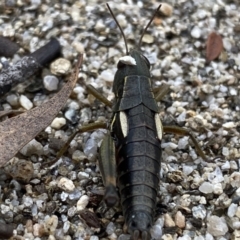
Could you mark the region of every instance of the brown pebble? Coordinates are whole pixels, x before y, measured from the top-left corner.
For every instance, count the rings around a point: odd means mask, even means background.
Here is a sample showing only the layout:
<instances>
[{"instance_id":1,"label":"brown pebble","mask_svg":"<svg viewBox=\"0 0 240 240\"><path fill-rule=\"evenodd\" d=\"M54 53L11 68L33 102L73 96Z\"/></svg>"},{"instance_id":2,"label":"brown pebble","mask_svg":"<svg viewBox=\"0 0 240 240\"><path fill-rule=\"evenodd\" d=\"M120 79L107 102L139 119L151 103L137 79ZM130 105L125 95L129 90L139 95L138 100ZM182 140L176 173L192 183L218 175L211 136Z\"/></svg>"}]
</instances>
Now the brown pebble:
<instances>
[{"instance_id":1,"label":"brown pebble","mask_svg":"<svg viewBox=\"0 0 240 240\"><path fill-rule=\"evenodd\" d=\"M37 223L33 225L33 235L37 237L42 237L46 232L43 224L42 224Z\"/></svg>"},{"instance_id":2,"label":"brown pebble","mask_svg":"<svg viewBox=\"0 0 240 240\"><path fill-rule=\"evenodd\" d=\"M25 182L29 182L30 180L33 176L34 171L32 162L21 159L14 162L14 164L9 166L9 164L5 169L5 171L14 179Z\"/></svg>"},{"instance_id":3,"label":"brown pebble","mask_svg":"<svg viewBox=\"0 0 240 240\"><path fill-rule=\"evenodd\" d=\"M172 14L173 10L172 6L167 3L161 3L161 7L159 11L166 17L170 17Z\"/></svg>"},{"instance_id":4,"label":"brown pebble","mask_svg":"<svg viewBox=\"0 0 240 240\"><path fill-rule=\"evenodd\" d=\"M178 226L180 228L184 228L186 224L185 223L185 216L180 212L182 211L177 211L176 215L175 216L175 222L176 226Z\"/></svg>"},{"instance_id":5,"label":"brown pebble","mask_svg":"<svg viewBox=\"0 0 240 240\"><path fill-rule=\"evenodd\" d=\"M25 227L26 227L28 233L32 233L33 231L33 224L32 220L27 220Z\"/></svg>"},{"instance_id":6,"label":"brown pebble","mask_svg":"<svg viewBox=\"0 0 240 240\"><path fill-rule=\"evenodd\" d=\"M175 223L172 218L167 212L165 215L164 213L164 226L167 227L175 227Z\"/></svg>"}]
</instances>

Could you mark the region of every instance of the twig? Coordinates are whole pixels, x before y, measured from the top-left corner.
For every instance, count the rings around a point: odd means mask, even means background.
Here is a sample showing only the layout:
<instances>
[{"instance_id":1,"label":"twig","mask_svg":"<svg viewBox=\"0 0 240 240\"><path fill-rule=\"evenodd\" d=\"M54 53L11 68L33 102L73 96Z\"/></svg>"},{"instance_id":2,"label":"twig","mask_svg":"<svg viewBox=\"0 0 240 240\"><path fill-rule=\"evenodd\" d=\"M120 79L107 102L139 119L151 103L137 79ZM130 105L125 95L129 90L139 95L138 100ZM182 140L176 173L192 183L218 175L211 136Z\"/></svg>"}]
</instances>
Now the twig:
<instances>
[{"instance_id":1,"label":"twig","mask_svg":"<svg viewBox=\"0 0 240 240\"><path fill-rule=\"evenodd\" d=\"M11 89L11 87L25 80L36 73L42 66L50 62L58 56L60 52L61 48L59 43L56 39L52 39L50 42L33 53L29 56L26 56L22 58L22 59L12 66L8 68L3 70L0 74L0 96L1 96L6 93Z\"/></svg>"}]
</instances>

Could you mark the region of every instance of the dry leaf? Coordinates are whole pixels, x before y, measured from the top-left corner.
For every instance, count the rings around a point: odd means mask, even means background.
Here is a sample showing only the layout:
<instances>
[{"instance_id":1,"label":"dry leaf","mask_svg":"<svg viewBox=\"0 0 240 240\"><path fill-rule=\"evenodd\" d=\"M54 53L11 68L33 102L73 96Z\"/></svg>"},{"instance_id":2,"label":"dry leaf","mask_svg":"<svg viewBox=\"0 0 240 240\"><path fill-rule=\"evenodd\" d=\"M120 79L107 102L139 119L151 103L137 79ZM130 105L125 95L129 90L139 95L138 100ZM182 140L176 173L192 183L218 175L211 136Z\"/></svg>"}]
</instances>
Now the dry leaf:
<instances>
[{"instance_id":1,"label":"dry leaf","mask_svg":"<svg viewBox=\"0 0 240 240\"><path fill-rule=\"evenodd\" d=\"M223 43L222 38L221 36L214 32L212 32L208 37L206 47L206 60L209 62L215 59L219 56L223 49Z\"/></svg>"},{"instance_id":2,"label":"dry leaf","mask_svg":"<svg viewBox=\"0 0 240 240\"><path fill-rule=\"evenodd\" d=\"M79 67L81 66L83 57L81 55L75 71L72 75L70 79L55 96L48 101L44 103L40 106L26 112L15 117L6 120L0 124L0 166L1 166L14 157L17 152L21 149L29 142L40 132L47 127L62 108L65 104L72 91L73 87L74 87L78 77Z\"/></svg>"},{"instance_id":3,"label":"dry leaf","mask_svg":"<svg viewBox=\"0 0 240 240\"><path fill-rule=\"evenodd\" d=\"M22 110L3 110L5 111L0 111L0 118L10 115L15 115L25 112Z\"/></svg>"}]
</instances>

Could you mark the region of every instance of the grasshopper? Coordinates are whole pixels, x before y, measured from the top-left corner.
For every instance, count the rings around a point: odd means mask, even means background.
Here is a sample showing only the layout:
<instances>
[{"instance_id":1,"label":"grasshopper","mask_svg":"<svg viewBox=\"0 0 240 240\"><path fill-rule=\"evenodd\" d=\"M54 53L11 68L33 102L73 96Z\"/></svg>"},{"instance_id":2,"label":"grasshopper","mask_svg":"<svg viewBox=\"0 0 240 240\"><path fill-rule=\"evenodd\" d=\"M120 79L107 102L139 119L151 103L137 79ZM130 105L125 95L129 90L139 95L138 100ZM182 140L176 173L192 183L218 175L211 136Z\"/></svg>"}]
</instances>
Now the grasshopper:
<instances>
[{"instance_id":1,"label":"grasshopper","mask_svg":"<svg viewBox=\"0 0 240 240\"><path fill-rule=\"evenodd\" d=\"M100 156L99 165L105 187L105 192L104 199L108 207L112 207L119 201L119 197L128 231L131 235L133 240L141 239L146 240L150 239L150 229L153 224L157 201L158 187L160 179L161 155L161 142L164 132L190 136L198 152L202 158L206 158L194 136L188 130L175 126L163 126L159 117L158 102L164 96L167 91L166 87L160 88L159 94L155 97L151 81L150 64L148 60L140 51L141 42L145 32L153 20L161 5L156 10L153 16L145 28L139 41L138 48L128 51L126 39L122 30L108 4L106 5L120 30L124 39L126 48L126 56L121 58L117 64L118 69L115 75L113 85L113 91L115 95L115 99L113 103L109 101L90 85L86 86L87 90L97 98L108 106L112 107L113 114L110 124L102 123L93 123L83 127L76 133L89 131L100 128L109 128L109 133L104 138L100 148ZM68 142L77 134L75 133Z\"/></svg>"}]
</instances>

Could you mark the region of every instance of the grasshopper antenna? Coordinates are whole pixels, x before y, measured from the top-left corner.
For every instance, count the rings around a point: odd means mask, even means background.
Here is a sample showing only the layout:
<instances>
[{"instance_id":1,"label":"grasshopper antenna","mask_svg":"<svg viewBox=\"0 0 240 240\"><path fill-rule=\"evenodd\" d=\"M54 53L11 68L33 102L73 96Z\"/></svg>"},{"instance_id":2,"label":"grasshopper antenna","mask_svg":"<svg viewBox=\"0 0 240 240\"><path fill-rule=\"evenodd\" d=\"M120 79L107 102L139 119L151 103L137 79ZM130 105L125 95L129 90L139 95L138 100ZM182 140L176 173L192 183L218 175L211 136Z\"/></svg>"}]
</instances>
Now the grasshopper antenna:
<instances>
[{"instance_id":1,"label":"grasshopper antenna","mask_svg":"<svg viewBox=\"0 0 240 240\"><path fill-rule=\"evenodd\" d=\"M145 28L141 36L138 44L138 45L139 50L142 42L142 41L144 34L145 36L146 31L152 22L154 18L159 10L161 6L161 3L155 11L153 15Z\"/></svg>"},{"instance_id":2,"label":"grasshopper antenna","mask_svg":"<svg viewBox=\"0 0 240 240\"><path fill-rule=\"evenodd\" d=\"M113 13L108 3L106 3L108 9L117 25L120 30L124 40L126 51L126 55L130 54L129 53L127 43L127 41L123 31L119 23Z\"/></svg>"}]
</instances>

